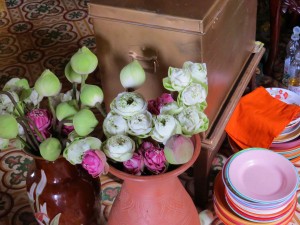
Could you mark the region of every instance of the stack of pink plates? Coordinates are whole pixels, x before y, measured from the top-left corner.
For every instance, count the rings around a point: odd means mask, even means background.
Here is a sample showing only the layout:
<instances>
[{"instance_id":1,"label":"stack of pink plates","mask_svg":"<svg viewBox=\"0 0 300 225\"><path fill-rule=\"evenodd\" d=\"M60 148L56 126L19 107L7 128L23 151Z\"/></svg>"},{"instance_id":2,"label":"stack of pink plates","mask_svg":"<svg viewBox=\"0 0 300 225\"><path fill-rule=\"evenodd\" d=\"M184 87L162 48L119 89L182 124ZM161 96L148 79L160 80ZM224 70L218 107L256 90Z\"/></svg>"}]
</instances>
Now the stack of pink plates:
<instances>
[{"instance_id":1,"label":"stack of pink plates","mask_svg":"<svg viewBox=\"0 0 300 225\"><path fill-rule=\"evenodd\" d=\"M229 158L224 166L221 174L216 180L214 191L214 206L217 214L222 221L226 224L265 224L269 225L281 224L287 224L293 217L297 205L296 193L298 186L298 175L294 166L291 162L281 155L269 150L260 148L251 148L240 151Z\"/></svg>"},{"instance_id":2,"label":"stack of pink plates","mask_svg":"<svg viewBox=\"0 0 300 225\"><path fill-rule=\"evenodd\" d=\"M280 135L275 138L270 148L272 150L282 155L294 163L300 160L300 114L290 122L285 128ZM288 104L294 104L300 106L300 96L295 93L285 89L279 88L266 88L270 95Z\"/></svg>"}]
</instances>

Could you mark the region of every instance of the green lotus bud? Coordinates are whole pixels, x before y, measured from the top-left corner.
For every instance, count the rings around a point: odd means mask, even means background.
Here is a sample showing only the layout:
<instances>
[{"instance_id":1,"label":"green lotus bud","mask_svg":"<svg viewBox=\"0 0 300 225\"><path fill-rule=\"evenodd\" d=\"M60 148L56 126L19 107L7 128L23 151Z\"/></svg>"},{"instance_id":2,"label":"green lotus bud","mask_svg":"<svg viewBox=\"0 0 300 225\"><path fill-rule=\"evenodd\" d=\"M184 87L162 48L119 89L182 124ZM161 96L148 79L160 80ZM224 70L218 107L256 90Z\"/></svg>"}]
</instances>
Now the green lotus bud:
<instances>
[{"instance_id":1,"label":"green lotus bud","mask_svg":"<svg viewBox=\"0 0 300 225\"><path fill-rule=\"evenodd\" d=\"M73 101L69 101L67 102L63 102L58 104L56 108L56 116L59 121L63 121L61 120L66 119L68 118L71 119L78 111L73 103Z\"/></svg>"},{"instance_id":2,"label":"green lotus bud","mask_svg":"<svg viewBox=\"0 0 300 225\"><path fill-rule=\"evenodd\" d=\"M86 105L90 107L95 107L96 103L100 103L100 105L103 101L104 95L103 97L103 92L101 88L95 85L93 85L85 84L82 89L81 92L80 97L80 101L81 99L82 104Z\"/></svg>"},{"instance_id":3,"label":"green lotus bud","mask_svg":"<svg viewBox=\"0 0 300 225\"><path fill-rule=\"evenodd\" d=\"M57 76L49 70L47 68L36 81L34 87L38 94L42 96L48 97L57 95L60 91L62 87L62 85L59 80Z\"/></svg>"},{"instance_id":4,"label":"green lotus bud","mask_svg":"<svg viewBox=\"0 0 300 225\"><path fill-rule=\"evenodd\" d=\"M87 47L84 46L81 48L72 56L70 61L72 69L77 73L82 75L86 75L92 73L96 68L98 64L98 60L96 55L87 48Z\"/></svg>"},{"instance_id":5,"label":"green lotus bud","mask_svg":"<svg viewBox=\"0 0 300 225\"><path fill-rule=\"evenodd\" d=\"M18 134L18 124L16 120L12 115L8 114L3 114L1 115L0 116L0 138L7 139L9 139L16 138Z\"/></svg>"},{"instance_id":6,"label":"green lotus bud","mask_svg":"<svg viewBox=\"0 0 300 225\"><path fill-rule=\"evenodd\" d=\"M72 83L81 83L82 79L82 76L74 71L71 66L70 62L66 65L65 70L65 72L64 70L66 78Z\"/></svg>"},{"instance_id":7,"label":"green lotus bud","mask_svg":"<svg viewBox=\"0 0 300 225\"><path fill-rule=\"evenodd\" d=\"M120 75L120 79L121 83L124 88L136 88L140 86L145 82L146 78L145 72L144 70L137 60L133 60L132 62L127 65L121 70Z\"/></svg>"},{"instance_id":8,"label":"green lotus bud","mask_svg":"<svg viewBox=\"0 0 300 225\"><path fill-rule=\"evenodd\" d=\"M98 121L92 111L88 109L83 109L78 112L78 113L74 115L73 120L73 125L75 130L77 134L81 136L85 136L91 133L97 125L98 123Z\"/></svg>"},{"instance_id":9,"label":"green lotus bud","mask_svg":"<svg viewBox=\"0 0 300 225\"><path fill-rule=\"evenodd\" d=\"M166 159L170 164L182 164L186 163L192 158L194 151L194 146L192 142L188 137L178 134L170 137L167 141L164 148L164 151Z\"/></svg>"},{"instance_id":10,"label":"green lotus bud","mask_svg":"<svg viewBox=\"0 0 300 225\"><path fill-rule=\"evenodd\" d=\"M42 142L39 147L40 153L42 157L46 160L50 161L54 161L59 157L62 150L62 148L61 144L59 140L55 138L48 138Z\"/></svg>"}]
</instances>

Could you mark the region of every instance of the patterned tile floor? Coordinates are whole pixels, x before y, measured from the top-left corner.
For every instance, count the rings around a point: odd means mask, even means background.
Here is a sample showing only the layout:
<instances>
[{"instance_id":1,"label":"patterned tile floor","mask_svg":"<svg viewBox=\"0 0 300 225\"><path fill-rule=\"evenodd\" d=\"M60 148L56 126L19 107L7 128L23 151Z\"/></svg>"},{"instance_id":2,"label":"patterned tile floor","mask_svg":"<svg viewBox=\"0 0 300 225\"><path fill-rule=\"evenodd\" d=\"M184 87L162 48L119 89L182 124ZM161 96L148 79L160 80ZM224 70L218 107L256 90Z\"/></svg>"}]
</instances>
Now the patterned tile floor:
<instances>
[{"instance_id":1,"label":"patterned tile floor","mask_svg":"<svg viewBox=\"0 0 300 225\"><path fill-rule=\"evenodd\" d=\"M6 11L1 3L0 6L0 86L12 77L24 77L33 82L42 72L45 68L49 68L59 76L64 82L63 70L66 63L79 46L85 45L94 51L96 47L93 31L92 21L88 17L87 6L87 2L83 0L6 0ZM25 179L28 167L32 159L21 151L13 148L8 149L0 152L0 225L37 225L30 208L25 190ZM121 187L121 184L106 176L101 178L102 190L102 204L103 218L107 218L114 198L117 194ZM215 159L213 168L214 174L221 169L226 158L219 154ZM192 178L185 174L181 177L184 186L192 192L193 182ZM274 85L272 80L267 80L262 76L258 76L260 84ZM220 225L223 223L214 217L211 222L206 224ZM300 224L297 211L297 215L291 224ZM208 215L211 215L209 211L201 211L202 218ZM95 77L95 82L100 83ZM4 0L0 0L2 4Z\"/></svg>"}]
</instances>

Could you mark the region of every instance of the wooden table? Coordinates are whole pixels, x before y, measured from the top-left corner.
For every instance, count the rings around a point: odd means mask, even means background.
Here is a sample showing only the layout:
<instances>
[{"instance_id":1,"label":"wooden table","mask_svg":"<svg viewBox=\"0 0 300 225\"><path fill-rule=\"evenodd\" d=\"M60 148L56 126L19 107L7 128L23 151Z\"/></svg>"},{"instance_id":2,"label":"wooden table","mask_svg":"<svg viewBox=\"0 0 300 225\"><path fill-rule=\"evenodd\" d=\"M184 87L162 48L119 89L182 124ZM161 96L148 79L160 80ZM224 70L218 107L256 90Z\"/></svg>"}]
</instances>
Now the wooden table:
<instances>
[{"instance_id":1,"label":"wooden table","mask_svg":"<svg viewBox=\"0 0 300 225\"><path fill-rule=\"evenodd\" d=\"M255 71L265 51L265 48L263 48L258 52L252 54L245 66L240 75L233 86L214 123L210 125L210 129L206 133L202 134L201 153L193 168L194 172L195 192L195 203L203 208L205 207L208 199L209 181L210 170L212 163L212 161L219 150L226 136L225 129L226 125L230 118L236 106L248 85L250 84L250 87L252 90L256 88L255 81L256 77Z\"/></svg>"}]
</instances>

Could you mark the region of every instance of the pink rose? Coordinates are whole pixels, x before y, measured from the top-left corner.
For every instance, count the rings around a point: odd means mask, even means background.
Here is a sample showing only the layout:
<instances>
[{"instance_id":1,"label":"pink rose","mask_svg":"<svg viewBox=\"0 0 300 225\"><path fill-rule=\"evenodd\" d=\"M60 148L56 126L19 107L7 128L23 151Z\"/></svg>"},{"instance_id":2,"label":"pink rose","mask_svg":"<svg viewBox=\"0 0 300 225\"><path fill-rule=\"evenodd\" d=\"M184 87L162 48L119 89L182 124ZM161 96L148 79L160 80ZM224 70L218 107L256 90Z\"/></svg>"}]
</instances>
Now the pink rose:
<instances>
[{"instance_id":1,"label":"pink rose","mask_svg":"<svg viewBox=\"0 0 300 225\"><path fill-rule=\"evenodd\" d=\"M169 103L174 102L174 100L171 95L172 94L163 93L161 96L154 100L149 100L148 103L148 111L155 115L159 115L160 114L160 110L162 107L163 106Z\"/></svg>"},{"instance_id":2,"label":"pink rose","mask_svg":"<svg viewBox=\"0 0 300 225\"><path fill-rule=\"evenodd\" d=\"M154 146L153 143L149 142L143 142L141 145L139 150L140 150L144 157L144 162L147 169L151 172L155 174L159 174L165 172L167 169L167 162L164 153L163 148L157 147L159 146Z\"/></svg>"},{"instance_id":3,"label":"pink rose","mask_svg":"<svg viewBox=\"0 0 300 225\"><path fill-rule=\"evenodd\" d=\"M50 113L45 109L34 109L28 113L27 116L35 125L40 132L43 137L46 138L50 137L50 134L48 130L50 129L51 125L51 120L52 118ZM30 126L33 131L34 131L33 125L31 123ZM37 139L40 141L41 141L38 136L37 135Z\"/></svg>"},{"instance_id":4,"label":"pink rose","mask_svg":"<svg viewBox=\"0 0 300 225\"><path fill-rule=\"evenodd\" d=\"M137 175L141 175L142 171L143 173L144 165L144 161L143 156L139 153L134 153L132 158L124 162L123 161L124 168L125 166L125 171L126 171L131 174Z\"/></svg>"},{"instance_id":5,"label":"pink rose","mask_svg":"<svg viewBox=\"0 0 300 225\"><path fill-rule=\"evenodd\" d=\"M94 177L100 176L102 174L106 174L108 171L109 167L106 161L106 157L104 153L102 152L103 151L90 149L90 150L85 151L83 156L82 163L83 168L85 168L88 172L88 173Z\"/></svg>"}]
</instances>

